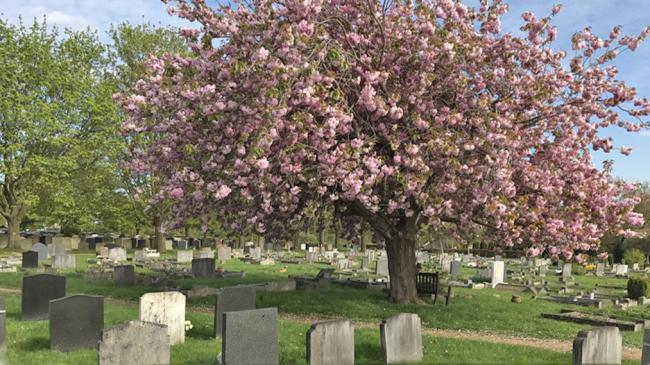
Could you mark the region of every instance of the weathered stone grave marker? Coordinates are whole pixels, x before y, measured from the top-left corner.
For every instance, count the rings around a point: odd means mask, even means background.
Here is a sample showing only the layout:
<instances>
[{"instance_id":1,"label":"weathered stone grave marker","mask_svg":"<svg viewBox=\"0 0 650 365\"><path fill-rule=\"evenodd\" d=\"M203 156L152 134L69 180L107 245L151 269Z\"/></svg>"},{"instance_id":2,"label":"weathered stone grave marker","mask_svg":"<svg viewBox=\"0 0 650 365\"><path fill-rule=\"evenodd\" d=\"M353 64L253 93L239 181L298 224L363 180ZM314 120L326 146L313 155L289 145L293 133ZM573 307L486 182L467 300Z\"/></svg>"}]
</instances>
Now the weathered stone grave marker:
<instances>
[{"instance_id":1,"label":"weathered stone grave marker","mask_svg":"<svg viewBox=\"0 0 650 365\"><path fill-rule=\"evenodd\" d=\"M46 274L40 274L38 275L23 277L22 286L21 315L21 320L44 320L48 319L49 309L49 301L60 298L65 296L66 278L61 276Z\"/></svg>"},{"instance_id":2,"label":"weathered stone grave marker","mask_svg":"<svg viewBox=\"0 0 650 365\"><path fill-rule=\"evenodd\" d=\"M135 283L135 275L134 266L130 265L121 265L119 266L115 266L113 272L113 281L114 285L119 286L133 286Z\"/></svg>"},{"instance_id":3,"label":"weathered stone grave marker","mask_svg":"<svg viewBox=\"0 0 650 365\"><path fill-rule=\"evenodd\" d=\"M38 266L38 252L34 251L26 251L22 253L22 265L21 263L22 268L37 268Z\"/></svg>"},{"instance_id":4,"label":"weathered stone grave marker","mask_svg":"<svg viewBox=\"0 0 650 365\"><path fill-rule=\"evenodd\" d=\"M223 320L222 359L222 365L262 364L267 365L279 365L279 359L277 325L277 308L265 308L245 311L225 312Z\"/></svg>"},{"instance_id":5,"label":"weathered stone grave marker","mask_svg":"<svg viewBox=\"0 0 650 365\"><path fill-rule=\"evenodd\" d=\"M212 258L198 258L192 260L192 272L193 276L198 278L205 277L211 277L215 275L215 260Z\"/></svg>"},{"instance_id":6,"label":"weathered stone grave marker","mask_svg":"<svg viewBox=\"0 0 650 365\"><path fill-rule=\"evenodd\" d=\"M423 355L421 329L421 320L417 314L400 313L383 321L380 327L381 347L384 361L389 364L394 363L417 362L422 361Z\"/></svg>"},{"instance_id":7,"label":"weathered stone grave marker","mask_svg":"<svg viewBox=\"0 0 650 365\"><path fill-rule=\"evenodd\" d=\"M313 324L307 333L306 349L307 361L308 365L354 365L354 329L349 320L338 320Z\"/></svg>"},{"instance_id":8,"label":"weathered stone grave marker","mask_svg":"<svg viewBox=\"0 0 650 365\"><path fill-rule=\"evenodd\" d=\"M594 364L620 364L622 359L622 338L617 327L597 327L592 329L579 332L573 342L573 365Z\"/></svg>"},{"instance_id":9,"label":"weathered stone grave marker","mask_svg":"<svg viewBox=\"0 0 650 365\"><path fill-rule=\"evenodd\" d=\"M389 276L388 261L388 260L387 256L381 256L377 258L376 267L376 275L381 276Z\"/></svg>"},{"instance_id":10,"label":"weathered stone grave marker","mask_svg":"<svg viewBox=\"0 0 650 365\"><path fill-rule=\"evenodd\" d=\"M94 349L101 338L101 334L104 324L104 298L101 296L83 295L74 295L57 299L50 301L49 317L50 321L50 349L65 352L73 351L81 349Z\"/></svg>"},{"instance_id":11,"label":"weathered stone grave marker","mask_svg":"<svg viewBox=\"0 0 650 365\"><path fill-rule=\"evenodd\" d=\"M193 258L193 252L190 250L178 250L177 253L177 263L188 263L192 262Z\"/></svg>"},{"instance_id":12,"label":"weathered stone grave marker","mask_svg":"<svg viewBox=\"0 0 650 365\"><path fill-rule=\"evenodd\" d=\"M126 323L118 325L107 330L103 331L98 351L98 365L123 365L127 364L150 365L165 365L170 364L170 341L166 326L154 323L139 321L130 321Z\"/></svg>"},{"instance_id":13,"label":"weathered stone grave marker","mask_svg":"<svg viewBox=\"0 0 650 365\"><path fill-rule=\"evenodd\" d=\"M185 314L186 298L181 292L159 292L155 293L147 293L140 297L139 320L166 325L170 340L170 344L184 343L185 335Z\"/></svg>"},{"instance_id":14,"label":"weathered stone grave marker","mask_svg":"<svg viewBox=\"0 0 650 365\"><path fill-rule=\"evenodd\" d=\"M48 247L45 245L41 243L37 243L33 245L31 249L32 251L36 251L38 254L38 260L41 261L46 260L49 258Z\"/></svg>"},{"instance_id":15,"label":"weathered stone grave marker","mask_svg":"<svg viewBox=\"0 0 650 365\"><path fill-rule=\"evenodd\" d=\"M223 313L233 311L250 310L255 309L256 303L256 289L251 286L243 286L239 287L224 287L217 293L215 306L214 327L214 337L222 337L222 329Z\"/></svg>"},{"instance_id":16,"label":"weathered stone grave marker","mask_svg":"<svg viewBox=\"0 0 650 365\"><path fill-rule=\"evenodd\" d=\"M75 269L76 267L76 259L75 255L71 254L62 254L60 255L55 255L54 258L53 262L52 267L56 269Z\"/></svg>"}]
</instances>

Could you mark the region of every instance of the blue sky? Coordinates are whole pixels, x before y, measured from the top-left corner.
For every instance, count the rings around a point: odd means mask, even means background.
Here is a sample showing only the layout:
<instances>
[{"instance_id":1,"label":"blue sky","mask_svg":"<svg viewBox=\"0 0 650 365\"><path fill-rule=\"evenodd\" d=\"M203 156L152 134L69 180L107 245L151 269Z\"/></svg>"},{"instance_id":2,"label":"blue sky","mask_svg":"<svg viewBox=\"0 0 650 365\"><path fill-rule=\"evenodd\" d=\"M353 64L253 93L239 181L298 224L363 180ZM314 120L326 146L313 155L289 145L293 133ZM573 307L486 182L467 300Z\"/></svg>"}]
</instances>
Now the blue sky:
<instances>
[{"instance_id":1,"label":"blue sky","mask_svg":"<svg viewBox=\"0 0 650 365\"><path fill-rule=\"evenodd\" d=\"M108 41L106 33L111 24L127 21L134 23L145 21L164 25L187 26L187 23L167 14L164 5L158 0L22 0L14 1L6 0L0 6L1 17L17 24L20 15L25 22L30 22L35 17L47 16L48 24L55 24L62 28L83 29L87 28L98 29L101 40ZM566 50L571 54L569 41L572 33L590 25L595 32L605 38L613 26L622 25L624 34L638 34L643 27L650 25L650 0L512 0L507 2L510 6L510 12L503 18L503 31L517 33L522 21L519 14L529 9L540 16L548 14L554 2L563 4L562 12L556 17L554 23L559 27L559 36L554 48ZM616 129L605 132L613 137L615 146L633 147L634 151L631 156L626 157L615 151L609 154L594 153L594 162L600 166L605 159L615 160L614 171L616 175L630 181L650 181L650 130L632 134ZM616 62L620 72L620 78L638 89L639 94L650 97L650 40L635 52L622 55ZM477 0L466 0L469 5L476 4Z\"/></svg>"}]
</instances>

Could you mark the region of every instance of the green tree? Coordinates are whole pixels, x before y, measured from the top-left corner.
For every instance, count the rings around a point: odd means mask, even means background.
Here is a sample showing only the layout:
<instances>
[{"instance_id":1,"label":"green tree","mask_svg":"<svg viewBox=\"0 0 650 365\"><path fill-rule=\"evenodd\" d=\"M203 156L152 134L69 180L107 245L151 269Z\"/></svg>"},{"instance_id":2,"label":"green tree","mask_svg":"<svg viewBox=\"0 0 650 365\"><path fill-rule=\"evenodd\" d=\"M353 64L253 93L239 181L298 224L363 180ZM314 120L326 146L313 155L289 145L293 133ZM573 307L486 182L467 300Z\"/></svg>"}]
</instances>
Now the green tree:
<instances>
[{"instance_id":1,"label":"green tree","mask_svg":"<svg viewBox=\"0 0 650 365\"><path fill-rule=\"evenodd\" d=\"M122 23L112 27L109 33L113 41L112 52L116 68L117 88L118 92L127 92L137 81L146 77L147 73L146 61L150 55L161 56L165 54L189 54L189 49L186 40L180 36L177 29L169 27L157 27L149 23L134 25L127 23ZM130 199L134 212L145 212L146 218L153 224L155 245L160 252L165 250L164 238L162 233L164 220L170 208L167 202L163 201L145 210L150 199L157 190L157 179L155 175L135 176L129 173L128 169L123 168L119 169L121 182ZM131 145L150 146L158 137L154 134L144 134L135 139L130 139L125 142ZM120 160L124 159L125 155L121 155Z\"/></svg>"},{"instance_id":2,"label":"green tree","mask_svg":"<svg viewBox=\"0 0 650 365\"><path fill-rule=\"evenodd\" d=\"M14 247L21 223L29 209L45 201L60 201L75 183L73 177L102 161L105 150L99 147L107 143L107 136L114 135L115 117L115 106L109 95L114 88L109 82L106 53L106 48L100 44L95 33L89 31L77 32L65 30L62 35L56 27L49 31L45 22L34 21L29 28L20 23L17 27L0 20L0 182L2 189L0 193L0 214L6 221L9 233L9 245Z\"/></svg>"}]
</instances>

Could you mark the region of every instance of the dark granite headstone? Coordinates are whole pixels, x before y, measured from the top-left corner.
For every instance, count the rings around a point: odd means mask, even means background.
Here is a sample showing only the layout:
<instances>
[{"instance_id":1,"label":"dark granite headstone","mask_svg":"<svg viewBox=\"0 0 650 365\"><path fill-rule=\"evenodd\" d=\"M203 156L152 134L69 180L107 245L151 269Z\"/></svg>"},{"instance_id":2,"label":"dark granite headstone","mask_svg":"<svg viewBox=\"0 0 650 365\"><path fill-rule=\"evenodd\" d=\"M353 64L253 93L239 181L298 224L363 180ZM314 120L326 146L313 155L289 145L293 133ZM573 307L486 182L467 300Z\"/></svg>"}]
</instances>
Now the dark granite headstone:
<instances>
[{"instance_id":1,"label":"dark granite headstone","mask_svg":"<svg viewBox=\"0 0 650 365\"><path fill-rule=\"evenodd\" d=\"M22 286L21 315L21 320L47 320L49 311L49 301L60 298L65 296L66 278L61 276L46 274L23 277Z\"/></svg>"},{"instance_id":2,"label":"dark granite headstone","mask_svg":"<svg viewBox=\"0 0 650 365\"><path fill-rule=\"evenodd\" d=\"M34 251L26 251L22 253L22 268L37 268L38 266L38 252Z\"/></svg>"},{"instance_id":3,"label":"dark granite headstone","mask_svg":"<svg viewBox=\"0 0 650 365\"><path fill-rule=\"evenodd\" d=\"M50 235L46 235L44 236L40 236L39 238L39 242L46 245L52 244L52 238L54 238Z\"/></svg>"},{"instance_id":4,"label":"dark granite headstone","mask_svg":"<svg viewBox=\"0 0 650 365\"><path fill-rule=\"evenodd\" d=\"M6 309L4 297L0 297L0 352L5 352L7 348L6 329Z\"/></svg>"},{"instance_id":5,"label":"dark granite headstone","mask_svg":"<svg viewBox=\"0 0 650 365\"><path fill-rule=\"evenodd\" d=\"M228 312L255 309L256 303L256 289L251 286L243 286L239 287L225 287L218 292L216 298L214 324L214 337L221 337L222 333L222 327L223 313Z\"/></svg>"},{"instance_id":6,"label":"dark granite headstone","mask_svg":"<svg viewBox=\"0 0 650 365\"><path fill-rule=\"evenodd\" d=\"M192 260L192 273L194 277L213 277L215 274L215 262L214 258L199 258Z\"/></svg>"},{"instance_id":7,"label":"dark granite headstone","mask_svg":"<svg viewBox=\"0 0 650 365\"><path fill-rule=\"evenodd\" d=\"M279 364L277 322L277 308L259 309L224 313L223 324L222 353L222 365L256 364L274 365Z\"/></svg>"},{"instance_id":8,"label":"dark granite headstone","mask_svg":"<svg viewBox=\"0 0 650 365\"><path fill-rule=\"evenodd\" d=\"M113 273L113 281L114 285L121 286L133 286L135 283L135 277L134 266L130 265L122 265L120 266L115 266Z\"/></svg>"},{"instance_id":9,"label":"dark granite headstone","mask_svg":"<svg viewBox=\"0 0 650 365\"><path fill-rule=\"evenodd\" d=\"M79 295L70 296L50 301L50 349L65 352L83 349L94 349L101 338L104 322L104 296Z\"/></svg>"}]
</instances>

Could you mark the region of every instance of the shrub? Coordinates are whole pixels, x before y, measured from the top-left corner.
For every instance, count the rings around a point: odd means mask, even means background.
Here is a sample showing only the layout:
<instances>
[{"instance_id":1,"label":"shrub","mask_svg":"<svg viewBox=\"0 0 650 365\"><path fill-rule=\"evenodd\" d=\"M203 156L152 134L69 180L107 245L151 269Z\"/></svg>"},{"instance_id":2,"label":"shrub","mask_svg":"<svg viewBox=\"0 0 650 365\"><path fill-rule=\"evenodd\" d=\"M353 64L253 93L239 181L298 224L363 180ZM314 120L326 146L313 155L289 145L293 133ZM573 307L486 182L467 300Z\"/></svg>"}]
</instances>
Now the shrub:
<instances>
[{"instance_id":1,"label":"shrub","mask_svg":"<svg viewBox=\"0 0 650 365\"><path fill-rule=\"evenodd\" d=\"M572 275L584 275L586 271L585 267L579 264L575 263L573 263L572 266Z\"/></svg>"},{"instance_id":2,"label":"shrub","mask_svg":"<svg viewBox=\"0 0 650 365\"><path fill-rule=\"evenodd\" d=\"M644 253L640 250L635 248L631 248L626 250L623 256L626 264L630 265L637 264L642 265L645 263L646 257Z\"/></svg>"},{"instance_id":3,"label":"shrub","mask_svg":"<svg viewBox=\"0 0 650 365\"><path fill-rule=\"evenodd\" d=\"M632 299L637 299L642 296L647 297L645 298L650 298L650 278L629 278L627 285L628 293L628 297Z\"/></svg>"}]
</instances>

